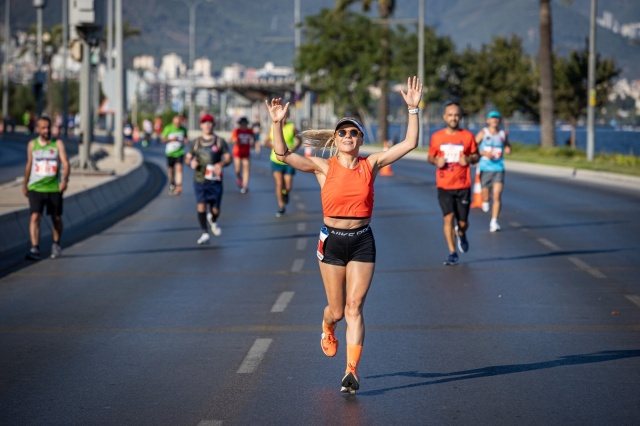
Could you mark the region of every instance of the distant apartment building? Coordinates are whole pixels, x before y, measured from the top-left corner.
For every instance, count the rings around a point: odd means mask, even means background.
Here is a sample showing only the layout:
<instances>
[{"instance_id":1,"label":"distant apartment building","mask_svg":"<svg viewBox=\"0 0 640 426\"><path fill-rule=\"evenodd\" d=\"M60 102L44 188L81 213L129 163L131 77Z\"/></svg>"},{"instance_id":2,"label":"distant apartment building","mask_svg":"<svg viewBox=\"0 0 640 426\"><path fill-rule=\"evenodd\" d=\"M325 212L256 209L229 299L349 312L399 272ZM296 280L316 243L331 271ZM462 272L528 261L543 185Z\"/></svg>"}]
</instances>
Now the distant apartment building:
<instances>
[{"instance_id":1,"label":"distant apartment building","mask_svg":"<svg viewBox=\"0 0 640 426\"><path fill-rule=\"evenodd\" d=\"M160 68L160 71L165 74L166 78L170 79L174 79L184 75L186 75L186 65L182 62L182 58L178 55L173 53L163 56L162 61Z\"/></svg>"},{"instance_id":2,"label":"distant apartment building","mask_svg":"<svg viewBox=\"0 0 640 426\"><path fill-rule=\"evenodd\" d=\"M211 76L211 61L207 58L199 58L194 61L194 71L195 75L199 77L210 78Z\"/></svg>"},{"instance_id":3,"label":"distant apartment building","mask_svg":"<svg viewBox=\"0 0 640 426\"><path fill-rule=\"evenodd\" d=\"M222 69L222 79L225 81L231 81L243 79L244 75L245 67L240 64L234 63L233 65L227 66Z\"/></svg>"},{"instance_id":4,"label":"distant apartment building","mask_svg":"<svg viewBox=\"0 0 640 426\"><path fill-rule=\"evenodd\" d=\"M155 60L153 56L147 55L138 56L134 57L133 62L133 69L141 69L151 71L155 71Z\"/></svg>"}]
</instances>

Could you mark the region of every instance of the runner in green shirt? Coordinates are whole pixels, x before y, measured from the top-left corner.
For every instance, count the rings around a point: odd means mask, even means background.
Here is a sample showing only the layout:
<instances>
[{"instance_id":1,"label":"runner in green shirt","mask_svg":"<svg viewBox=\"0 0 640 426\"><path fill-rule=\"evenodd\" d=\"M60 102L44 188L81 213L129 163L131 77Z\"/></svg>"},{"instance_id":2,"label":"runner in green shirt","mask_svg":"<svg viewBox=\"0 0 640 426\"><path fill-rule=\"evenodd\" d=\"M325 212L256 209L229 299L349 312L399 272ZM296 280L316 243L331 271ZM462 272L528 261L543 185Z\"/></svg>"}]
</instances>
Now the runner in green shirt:
<instances>
[{"instance_id":1,"label":"runner in green shirt","mask_svg":"<svg viewBox=\"0 0 640 426\"><path fill-rule=\"evenodd\" d=\"M53 243L51 251L51 258L58 258L61 253L60 240L63 228L62 218L63 208L62 194L66 190L70 171L69 164L63 141L51 138L51 120L47 117L41 117L37 120L36 127L39 136L27 144L27 161L24 174L23 193L29 199L30 211L30 224L29 224L31 248L27 255L28 259L37 260L41 258L39 246L41 218L45 208L52 219L53 237Z\"/></svg>"},{"instance_id":2,"label":"runner in green shirt","mask_svg":"<svg viewBox=\"0 0 640 426\"><path fill-rule=\"evenodd\" d=\"M170 194L175 195L179 195L182 191L184 154L185 154L184 146L187 141L187 130L182 124L182 115L173 116L172 122L163 128L161 141L165 144L165 153L167 158L168 170L168 177L170 184Z\"/></svg>"}]
</instances>

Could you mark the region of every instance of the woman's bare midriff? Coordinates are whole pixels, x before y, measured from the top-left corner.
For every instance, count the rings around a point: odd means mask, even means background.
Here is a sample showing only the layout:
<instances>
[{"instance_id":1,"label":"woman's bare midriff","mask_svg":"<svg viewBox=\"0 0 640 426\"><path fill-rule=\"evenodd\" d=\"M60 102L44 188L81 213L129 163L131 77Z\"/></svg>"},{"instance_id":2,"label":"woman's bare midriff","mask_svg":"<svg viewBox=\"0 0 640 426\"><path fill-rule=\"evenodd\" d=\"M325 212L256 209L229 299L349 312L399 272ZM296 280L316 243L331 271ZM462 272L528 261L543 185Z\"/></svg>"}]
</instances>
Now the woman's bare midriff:
<instances>
[{"instance_id":1,"label":"woman's bare midriff","mask_svg":"<svg viewBox=\"0 0 640 426\"><path fill-rule=\"evenodd\" d=\"M371 217L355 218L346 218L328 217L324 217L324 224L330 227L340 229L357 229L368 225L371 221Z\"/></svg>"}]
</instances>

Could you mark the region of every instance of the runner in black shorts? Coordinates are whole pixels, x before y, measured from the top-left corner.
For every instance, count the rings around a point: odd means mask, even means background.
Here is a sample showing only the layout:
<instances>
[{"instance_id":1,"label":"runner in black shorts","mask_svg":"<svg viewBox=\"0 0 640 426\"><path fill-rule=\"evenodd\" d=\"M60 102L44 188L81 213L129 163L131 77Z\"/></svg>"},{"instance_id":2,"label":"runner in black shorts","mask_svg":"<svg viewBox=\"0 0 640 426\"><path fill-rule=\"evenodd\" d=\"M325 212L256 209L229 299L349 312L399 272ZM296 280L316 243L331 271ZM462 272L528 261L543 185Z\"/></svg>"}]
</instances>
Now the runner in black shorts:
<instances>
[{"instance_id":1,"label":"runner in black shorts","mask_svg":"<svg viewBox=\"0 0 640 426\"><path fill-rule=\"evenodd\" d=\"M370 225L365 226L357 229L349 229L347 230L335 228L324 225L322 231L327 232L328 236L325 240L321 248L323 251L323 258L321 261L330 265L345 266L350 261L354 261L370 263L375 263L376 257L376 251L375 240Z\"/></svg>"}]
</instances>

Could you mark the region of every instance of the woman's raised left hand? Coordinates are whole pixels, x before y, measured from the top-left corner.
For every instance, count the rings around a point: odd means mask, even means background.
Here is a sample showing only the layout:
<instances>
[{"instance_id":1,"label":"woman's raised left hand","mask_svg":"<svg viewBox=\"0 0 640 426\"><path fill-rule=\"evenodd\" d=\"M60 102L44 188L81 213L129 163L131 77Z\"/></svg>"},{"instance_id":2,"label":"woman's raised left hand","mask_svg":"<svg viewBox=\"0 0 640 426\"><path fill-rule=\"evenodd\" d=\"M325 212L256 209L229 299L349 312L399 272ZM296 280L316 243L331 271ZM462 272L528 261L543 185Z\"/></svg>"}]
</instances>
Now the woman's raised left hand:
<instances>
[{"instance_id":1,"label":"woman's raised left hand","mask_svg":"<svg viewBox=\"0 0 640 426\"><path fill-rule=\"evenodd\" d=\"M407 87L407 91L405 93L401 88L400 92L404 99L408 107L412 109L419 107L420 102L422 97L423 85L420 81L418 77L414 76L414 78L408 77Z\"/></svg>"}]
</instances>

